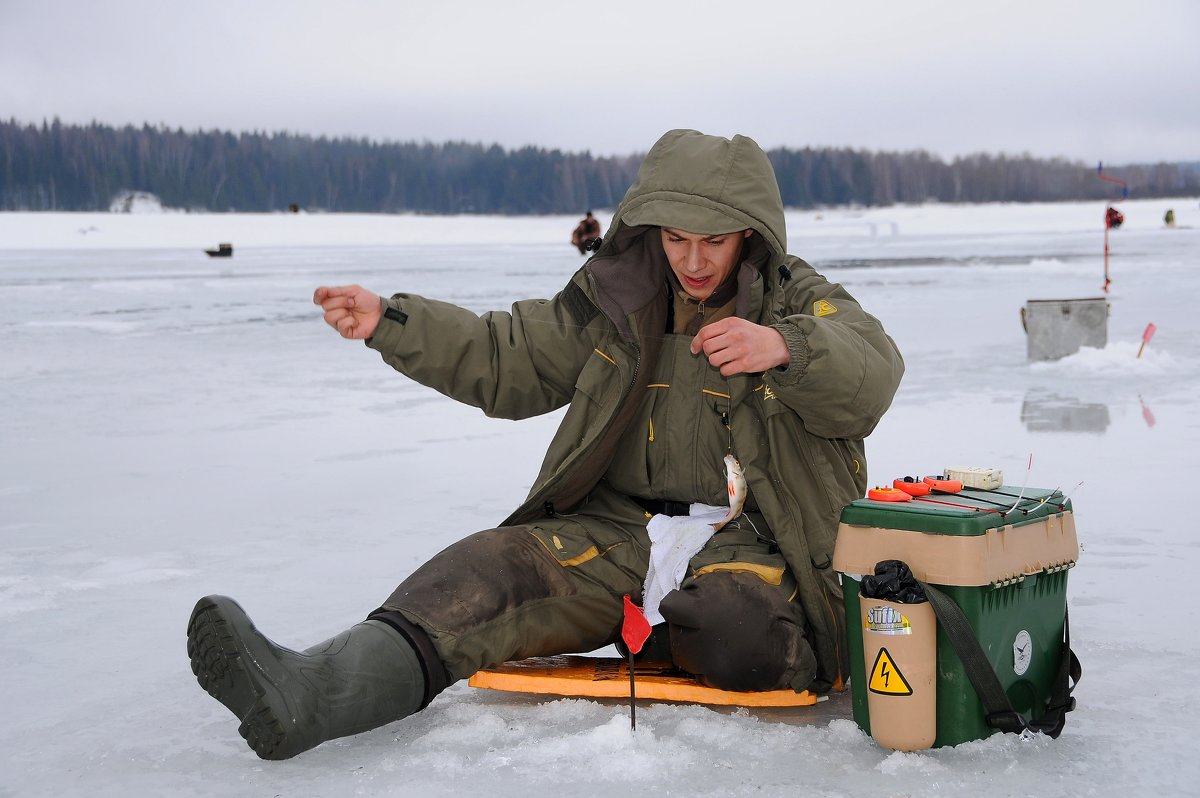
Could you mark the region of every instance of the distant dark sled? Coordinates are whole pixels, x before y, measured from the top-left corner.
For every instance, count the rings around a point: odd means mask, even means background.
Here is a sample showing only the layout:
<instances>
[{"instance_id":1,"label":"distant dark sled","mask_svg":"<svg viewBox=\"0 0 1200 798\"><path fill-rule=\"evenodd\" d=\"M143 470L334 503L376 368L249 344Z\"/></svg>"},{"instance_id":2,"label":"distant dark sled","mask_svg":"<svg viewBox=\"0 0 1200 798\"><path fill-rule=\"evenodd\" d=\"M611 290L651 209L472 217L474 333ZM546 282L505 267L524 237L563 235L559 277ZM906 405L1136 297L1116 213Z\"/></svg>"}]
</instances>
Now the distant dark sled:
<instances>
[{"instance_id":1,"label":"distant dark sled","mask_svg":"<svg viewBox=\"0 0 1200 798\"><path fill-rule=\"evenodd\" d=\"M233 253L233 247L231 243L220 243L217 248L205 249L206 254L211 257L231 257Z\"/></svg>"}]
</instances>

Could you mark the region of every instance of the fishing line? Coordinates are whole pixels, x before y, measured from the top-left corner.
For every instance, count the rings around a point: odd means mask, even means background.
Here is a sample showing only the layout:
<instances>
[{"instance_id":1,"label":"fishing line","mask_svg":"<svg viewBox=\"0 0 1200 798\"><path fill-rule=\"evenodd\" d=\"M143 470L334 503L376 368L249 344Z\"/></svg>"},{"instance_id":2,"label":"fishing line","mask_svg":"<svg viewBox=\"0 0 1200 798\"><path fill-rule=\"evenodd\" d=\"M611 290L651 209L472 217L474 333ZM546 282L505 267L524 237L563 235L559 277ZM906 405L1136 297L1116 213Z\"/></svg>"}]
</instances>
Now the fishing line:
<instances>
[{"instance_id":1,"label":"fishing line","mask_svg":"<svg viewBox=\"0 0 1200 798\"><path fill-rule=\"evenodd\" d=\"M1016 510L1022 499L1025 491L1027 487L1032 465L1032 453L1030 453L1028 461L1023 484L1015 502L1003 515L1006 516Z\"/></svg>"},{"instance_id":2,"label":"fishing line","mask_svg":"<svg viewBox=\"0 0 1200 798\"><path fill-rule=\"evenodd\" d=\"M1061 488L1056 488L1033 507L1022 508L1024 513L1031 512L1046 503L1057 495L1061 497L1061 502L1057 505L1060 510L1065 509L1065 505L1069 497L1067 494L1062 493ZM1080 481L1077 485L1072 488L1071 493L1073 494L1077 489L1083 485L1083 481Z\"/></svg>"},{"instance_id":3,"label":"fishing line","mask_svg":"<svg viewBox=\"0 0 1200 798\"><path fill-rule=\"evenodd\" d=\"M1062 495L1060 488L1056 488L1052 491L1040 501L1031 507L1022 508L1022 512L1026 514L1036 510L1048 502L1050 498L1054 497L1056 495ZM1065 495L1064 498L1064 504L1060 504L1058 508L1062 509L1065 503Z\"/></svg>"},{"instance_id":4,"label":"fishing line","mask_svg":"<svg viewBox=\"0 0 1200 798\"><path fill-rule=\"evenodd\" d=\"M967 509L982 512L994 513L1004 515L1000 510L983 507L979 507L971 505L932 499L923 496L913 497L913 501L918 501L959 508Z\"/></svg>"},{"instance_id":5,"label":"fishing line","mask_svg":"<svg viewBox=\"0 0 1200 798\"><path fill-rule=\"evenodd\" d=\"M740 521L744 518L751 528L759 541L770 544L777 545L777 541L762 534L757 528L748 512L744 512L729 525L741 528Z\"/></svg>"},{"instance_id":6,"label":"fishing line","mask_svg":"<svg viewBox=\"0 0 1200 798\"><path fill-rule=\"evenodd\" d=\"M981 497L972 495L969 498L975 501L981 502L999 507L1006 507L1008 506L1007 502L997 502ZM934 489L930 491L932 494L943 495L958 495L959 492Z\"/></svg>"}]
</instances>

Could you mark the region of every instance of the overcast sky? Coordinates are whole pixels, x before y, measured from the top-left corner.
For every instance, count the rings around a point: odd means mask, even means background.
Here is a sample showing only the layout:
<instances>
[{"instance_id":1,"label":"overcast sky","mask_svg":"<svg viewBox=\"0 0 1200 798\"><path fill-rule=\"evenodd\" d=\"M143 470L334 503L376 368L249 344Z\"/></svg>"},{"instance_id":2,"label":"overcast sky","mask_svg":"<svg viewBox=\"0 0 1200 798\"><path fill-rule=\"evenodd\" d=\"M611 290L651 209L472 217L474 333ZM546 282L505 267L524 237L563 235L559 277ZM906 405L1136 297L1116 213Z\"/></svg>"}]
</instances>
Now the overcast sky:
<instances>
[{"instance_id":1,"label":"overcast sky","mask_svg":"<svg viewBox=\"0 0 1200 798\"><path fill-rule=\"evenodd\" d=\"M1115 163L1200 159L1200 2L1194 0L939 2L915 0L880 2L718 0L610 2L340 0L336 2L228 0L0 0L0 117L29 123L57 117L68 123L164 124L173 128L280 131L393 140L462 140L608 154L642 152L667 128L690 127L724 135L744 132L766 147L841 146L879 150L925 149L947 158L974 152L1022 153Z\"/></svg>"}]
</instances>

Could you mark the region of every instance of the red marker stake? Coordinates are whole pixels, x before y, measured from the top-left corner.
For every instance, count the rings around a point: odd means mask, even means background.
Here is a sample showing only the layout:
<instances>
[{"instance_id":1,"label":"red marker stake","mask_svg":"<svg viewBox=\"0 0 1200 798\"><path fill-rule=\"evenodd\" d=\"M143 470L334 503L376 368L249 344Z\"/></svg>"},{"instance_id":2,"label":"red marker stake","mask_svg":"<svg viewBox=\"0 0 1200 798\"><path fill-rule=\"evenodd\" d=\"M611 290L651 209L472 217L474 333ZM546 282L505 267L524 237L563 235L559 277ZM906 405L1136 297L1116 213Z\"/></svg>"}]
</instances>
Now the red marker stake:
<instances>
[{"instance_id":1,"label":"red marker stake","mask_svg":"<svg viewBox=\"0 0 1200 798\"><path fill-rule=\"evenodd\" d=\"M631 730L636 730L635 674L634 655L639 652L651 632L652 628L639 607L633 604L629 595L624 595L623 600L623 612L622 637L629 651L628 660L630 686Z\"/></svg>"},{"instance_id":2,"label":"red marker stake","mask_svg":"<svg viewBox=\"0 0 1200 798\"><path fill-rule=\"evenodd\" d=\"M631 649L628 659L630 694L630 705L631 731L636 731L636 709L635 686L635 673L634 654Z\"/></svg>"},{"instance_id":3,"label":"red marker stake","mask_svg":"<svg viewBox=\"0 0 1200 798\"><path fill-rule=\"evenodd\" d=\"M1141 344L1136 358L1140 359L1146 346L1156 332L1156 328L1155 324L1151 322L1147 326L1144 331Z\"/></svg>"}]
</instances>

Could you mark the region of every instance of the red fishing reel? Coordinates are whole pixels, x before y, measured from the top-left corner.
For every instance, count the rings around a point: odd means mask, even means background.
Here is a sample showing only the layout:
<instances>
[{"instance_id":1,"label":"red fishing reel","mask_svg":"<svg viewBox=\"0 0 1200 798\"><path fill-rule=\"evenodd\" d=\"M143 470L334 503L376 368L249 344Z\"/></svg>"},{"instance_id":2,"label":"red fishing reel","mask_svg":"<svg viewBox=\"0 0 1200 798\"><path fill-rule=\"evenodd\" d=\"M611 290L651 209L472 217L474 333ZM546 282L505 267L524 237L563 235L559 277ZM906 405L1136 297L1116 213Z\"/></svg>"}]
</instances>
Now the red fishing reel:
<instances>
[{"instance_id":1,"label":"red fishing reel","mask_svg":"<svg viewBox=\"0 0 1200 798\"><path fill-rule=\"evenodd\" d=\"M963 488L962 482L958 480L953 480L944 475L939 475L935 476L927 476L923 478L923 482L927 484L931 490L947 493L955 493L960 492Z\"/></svg>"},{"instance_id":2,"label":"red fishing reel","mask_svg":"<svg viewBox=\"0 0 1200 798\"><path fill-rule=\"evenodd\" d=\"M900 490L914 497L921 496L929 494L932 487L920 478L911 476L907 476L894 480L893 488Z\"/></svg>"},{"instance_id":3,"label":"red fishing reel","mask_svg":"<svg viewBox=\"0 0 1200 798\"><path fill-rule=\"evenodd\" d=\"M913 497L908 493L902 490L892 487L881 486L868 490L867 494L867 498L875 501L886 502L904 502L911 501Z\"/></svg>"}]
</instances>

